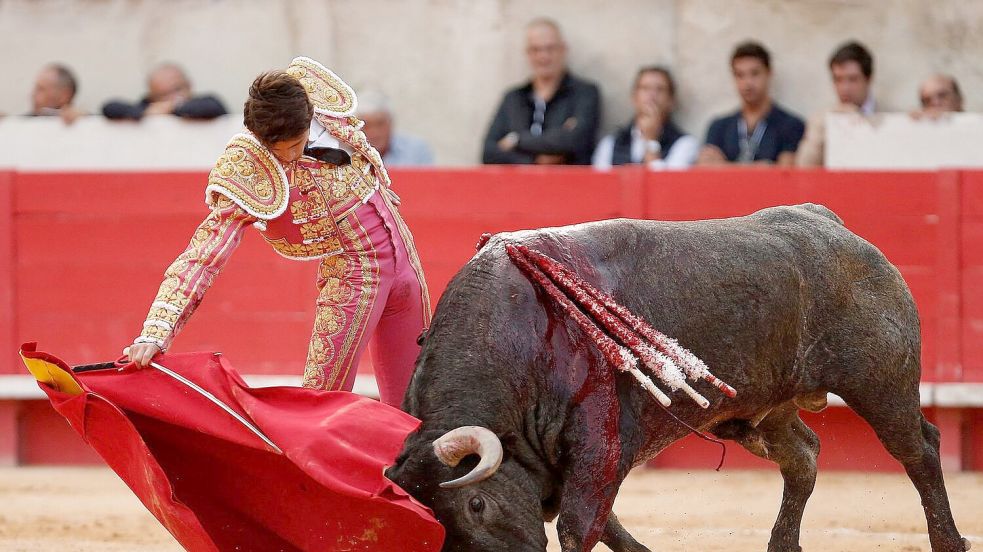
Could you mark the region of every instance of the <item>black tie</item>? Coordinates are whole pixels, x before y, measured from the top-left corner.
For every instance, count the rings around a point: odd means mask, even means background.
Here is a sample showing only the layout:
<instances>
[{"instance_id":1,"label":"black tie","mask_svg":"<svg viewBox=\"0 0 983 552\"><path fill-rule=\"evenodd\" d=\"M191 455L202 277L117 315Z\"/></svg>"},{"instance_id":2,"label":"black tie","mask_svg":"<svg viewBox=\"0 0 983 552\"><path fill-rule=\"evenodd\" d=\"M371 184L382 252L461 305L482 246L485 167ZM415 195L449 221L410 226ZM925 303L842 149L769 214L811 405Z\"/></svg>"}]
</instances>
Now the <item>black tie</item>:
<instances>
[{"instance_id":1,"label":"black tie","mask_svg":"<svg viewBox=\"0 0 983 552\"><path fill-rule=\"evenodd\" d=\"M350 164L351 160L350 155L343 150L335 148L319 147L306 147L303 154L312 157L323 162L340 166Z\"/></svg>"}]
</instances>

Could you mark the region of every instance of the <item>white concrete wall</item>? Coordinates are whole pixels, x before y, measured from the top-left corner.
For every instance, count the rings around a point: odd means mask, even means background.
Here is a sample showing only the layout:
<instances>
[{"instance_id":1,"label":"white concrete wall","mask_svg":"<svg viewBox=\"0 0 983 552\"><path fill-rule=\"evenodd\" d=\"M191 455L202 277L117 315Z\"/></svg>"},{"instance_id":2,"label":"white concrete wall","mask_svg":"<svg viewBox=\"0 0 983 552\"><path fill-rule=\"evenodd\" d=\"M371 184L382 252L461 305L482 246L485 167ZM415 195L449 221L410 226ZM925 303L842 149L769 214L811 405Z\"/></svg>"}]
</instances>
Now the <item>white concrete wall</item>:
<instances>
[{"instance_id":1,"label":"white concrete wall","mask_svg":"<svg viewBox=\"0 0 983 552\"><path fill-rule=\"evenodd\" d=\"M680 121L684 129L702 136L710 118L737 105L728 72L728 56L735 42L749 37L761 40L773 51L777 100L805 116L834 100L825 63L833 47L848 38L859 38L874 50L876 90L882 106L901 111L917 107L916 86L920 79L935 70L954 72L962 84L970 111L983 109L983 2L957 0L480 0L0 0L0 113L26 112L33 79L42 64L59 59L74 68L82 82L77 104L93 112L109 97L139 98L143 93L146 70L159 61L174 60L186 67L198 90L218 93L233 110L240 110L250 80L263 69L282 67L296 54L318 58L355 86L373 84L390 92L400 127L430 140L442 165L477 163L482 135L504 89L524 79L523 24L537 14L558 19L570 43L572 70L602 84L607 130L629 117L628 90L635 70L642 64L665 63L675 70L679 83Z\"/></svg>"}]
</instances>

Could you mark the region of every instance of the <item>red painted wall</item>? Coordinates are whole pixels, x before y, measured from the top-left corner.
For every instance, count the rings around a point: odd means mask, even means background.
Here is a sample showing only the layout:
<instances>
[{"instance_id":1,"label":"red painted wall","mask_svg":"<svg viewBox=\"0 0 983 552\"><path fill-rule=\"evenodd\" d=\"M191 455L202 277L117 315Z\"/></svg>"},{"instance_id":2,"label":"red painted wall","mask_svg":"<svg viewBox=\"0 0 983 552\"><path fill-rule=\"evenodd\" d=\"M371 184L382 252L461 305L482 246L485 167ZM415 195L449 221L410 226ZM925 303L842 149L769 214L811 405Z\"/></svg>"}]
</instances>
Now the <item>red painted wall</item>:
<instances>
[{"instance_id":1,"label":"red painted wall","mask_svg":"<svg viewBox=\"0 0 983 552\"><path fill-rule=\"evenodd\" d=\"M878 246L902 271L917 301L923 322L923 378L927 381L983 381L983 295L976 285L983 273L983 172L852 173L755 169L652 173L633 168L600 174L584 168L498 168L392 171L396 190L403 198L402 212L413 229L435 300L456 271L472 256L479 234L624 216L678 220L743 215L767 206L810 201L825 204L841 216L849 227ZM113 359L138 331L165 267L184 247L206 210L203 204L204 173L0 173L0 346L0 373L24 373L14 347L31 339L74 364ZM175 346L175 350L223 350L244 373L301 373L313 315L314 263L291 262L276 256L255 232L249 231L242 245ZM812 418L824 438L823 464L832 467L882 467L886 456L865 425L845 410L834 409ZM41 402L20 409L21 457L33 463L86 459L64 435ZM687 453L702 445L687 442L659 458L658 465L703 465L703 455ZM65 447L40 442L45 434L55 435ZM758 462L733 453L735 464Z\"/></svg>"}]
</instances>

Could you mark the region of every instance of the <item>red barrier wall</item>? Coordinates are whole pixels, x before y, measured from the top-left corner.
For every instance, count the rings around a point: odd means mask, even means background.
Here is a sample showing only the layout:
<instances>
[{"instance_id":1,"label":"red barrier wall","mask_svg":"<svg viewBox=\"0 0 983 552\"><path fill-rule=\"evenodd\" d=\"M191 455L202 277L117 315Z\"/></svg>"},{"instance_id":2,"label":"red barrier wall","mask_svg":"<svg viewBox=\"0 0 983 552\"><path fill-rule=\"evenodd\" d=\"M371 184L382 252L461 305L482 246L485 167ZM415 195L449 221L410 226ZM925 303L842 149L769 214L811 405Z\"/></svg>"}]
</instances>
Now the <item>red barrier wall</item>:
<instances>
[{"instance_id":1,"label":"red barrier wall","mask_svg":"<svg viewBox=\"0 0 983 552\"><path fill-rule=\"evenodd\" d=\"M0 358L5 362L0 362L0 374L19 369L17 364L6 361L12 358L11 354L18 347L16 331L15 275L16 271L14 202L15 176L13 172L0 172Z\"/></svg>"},{"instance_id":2,"label":"red barrier wall","mask_svg":"<svg viewBox=\"0 0 983 552\"><path fill-rule=\"evenodd\" d=\"M980 286L983 282L983 171L962 174L961 215L961 242L959 250L960 254L961 282L961 313L962 317L961 342L963 347L962 366L965 381L983 381L983 291Z\"/></svg>"},{"instance_id":3,"label":"red barrier wall","mask_svg":"<svg viewBox=\"0 0 983 552\"><path fill-rule=\"evenodd\" d=\"M674 220L744 215L767 206L810 201L826 205L842 216L847 226L879 247L903 273L916 299L923 322L923 380L983 382L983 294L975 286L983 271L983 172L840 173L759 169L652 173L633 168L603 174L576 168L547 169L503 167L460 170L393 170L395 189L403 198L402 212L414 231L434 299L473 253L480 233L567 224L622 216ZM23 341L34 340L74 364L115 358L138 331L165 267L184 247L206 210L202 202L205 173L92 174L0 173L0 228L0 346L5 354L0 373L24 373L14 349ZM175 350L223 350L244 373L301 373L313 315L314 263L291 262L276 256L256 233L251 231L175 346ZM823 464L832 467L880 467L890 462L867 428L849 411L833 409L811 418L824 440ZM45 414L46 405L34 403L19 410L20 459L36 463L92 459L64 431L42 444L40 437L61 421ZM687 442L659 458L657 465L689 466L715 451L695 453L702 444ZM974 441L965 445L967 464L979 466L982 448ZM735 465L756 465L757 461L731 447ZM979 418L969 415L963 427L966 434L982 426Z\"/></svg>"}]
</instances>

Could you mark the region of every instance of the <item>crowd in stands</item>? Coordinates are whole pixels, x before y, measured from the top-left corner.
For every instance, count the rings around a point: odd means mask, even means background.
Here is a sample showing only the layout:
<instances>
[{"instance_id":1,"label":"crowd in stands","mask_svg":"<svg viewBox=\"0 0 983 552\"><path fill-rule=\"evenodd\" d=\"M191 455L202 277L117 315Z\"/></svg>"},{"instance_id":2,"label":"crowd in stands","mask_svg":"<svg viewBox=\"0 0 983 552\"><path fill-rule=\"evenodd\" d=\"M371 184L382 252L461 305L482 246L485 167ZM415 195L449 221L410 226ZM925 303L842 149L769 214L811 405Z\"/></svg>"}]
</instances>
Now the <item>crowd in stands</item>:
<instances>
[{"instance_id":1,"label":"crowd in stands","mask_svg":"<svg viewBox=\"0 0 983 552\"><path fill-rule=\"evenodd\" d=\"M878 110L870 88L874 74L874 58L865 46L853 40L833 51L828 65L838 104L811 116L807 121L779 104L771 94L772 64L768 50L759 42L747 41L736 46L730 58L730 68L739 102L737 110L713 119L702 141L679 127L672 118L676 103L676 84L669 68L654 65L640 68L635 76L630 99L635 115L611 134L596 141L600 123L601 96L597 84L571 73L567 64L568 47L557 22L539 17L526 26L525 51L531 76L527 82L508 90L498 107L483 141L482 162L488 164L554 164L591 165L599 169L638 163L653 169L680 169L694 165L755 164L822 166L824 159L826 113L835 112L870 116ZM191 81L178 65L164 62L148 74L146 94L139 101L111 100L102 106L102 115L111 120L139 120L148 115L168 115L205 121L228 113L218 97L193 93ZM359 107L357 115L365 122L364 133L390 166L421 166L433 164L433 154L424 140L394 130L394 117L386 95L373 87L358 91ZM44 67L35 80L30 116L59 116L69 125L85 113L72 105L79 83L69 68L58 63ZM962 95L955 77L936 73L921 83L918 92L922 108L911 115L916 118L937 118L948 112L962 111Z\"/></svg>"},{"instance_id":2,"label":"crowd in stands","mask_svg":"<svg viewBox=\"0 0 983 552\"><path fill-rule=\"evenodd\" d=\"M825 136L825 111L810 117L808 124L798 115L782 107L771 95L770 87L773 70L769 51L758 42L749 41L736 45L729 62L740 105L735 112L713 119L702 143L678 127L671 117L675 104L675 82L668 68L656 66L642 67L635 76L631 100L635 112L633 118L594 146L600 115L598 86L571 73L566 65L567 47L557 22L542 17L529 23L526 30L526 53L531 74L530 80L506 93L488 129L483 146L484 164L591 164L602 170L616 165L643 164L653 169L736 163L812 166L823 165ZM828 111L871 115L877 110L871 90L874 62L868 48L852 40L836 49L828 64L839 103ZM937 117L946 112L962 111L962 95L954 76L932 75L919 88L922 110L911 114L916 117Z\"/></svg>"}]
</instances>

